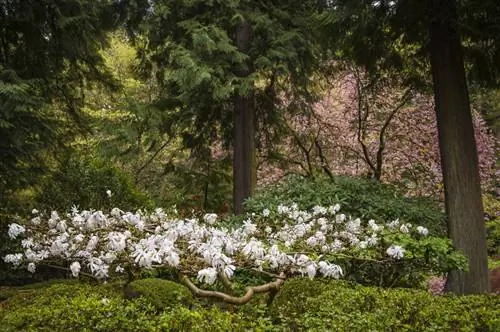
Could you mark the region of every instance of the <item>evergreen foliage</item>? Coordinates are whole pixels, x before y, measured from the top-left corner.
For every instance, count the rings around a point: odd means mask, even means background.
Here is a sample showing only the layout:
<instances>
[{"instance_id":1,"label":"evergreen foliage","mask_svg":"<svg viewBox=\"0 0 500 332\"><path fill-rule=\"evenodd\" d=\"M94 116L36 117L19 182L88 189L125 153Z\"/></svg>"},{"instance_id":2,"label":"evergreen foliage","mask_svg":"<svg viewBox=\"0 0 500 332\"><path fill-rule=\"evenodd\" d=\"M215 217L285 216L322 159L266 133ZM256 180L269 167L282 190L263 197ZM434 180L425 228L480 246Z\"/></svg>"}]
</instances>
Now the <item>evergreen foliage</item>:
<instances>
[{"instance_id":1,"label":"evergreen foliage","mask_svg":"<svg viewBox=\"0 0 500 332\"><path fill-rule=\"evenodd\" d=\"M80 110L84 102L83 88L92 82L102 82L111 83L99 53L106 40L105 32L113 27L119 17L113 12L113 1L101 1L75 0L67 1L43 0L41 1L4 1L0 3L0 103L1 107L0 122L0 135L2 139L0 145L0 192L5 205L7 195L11 195L13 190L25 188L37 180L37 173L53 163L47 153L59 148L68 138L68 132L62 128L71 127L75 122L84 128L84 122ZM64 118L63 114L67 115L73 121Z\"/></svg>"}]
</instances>

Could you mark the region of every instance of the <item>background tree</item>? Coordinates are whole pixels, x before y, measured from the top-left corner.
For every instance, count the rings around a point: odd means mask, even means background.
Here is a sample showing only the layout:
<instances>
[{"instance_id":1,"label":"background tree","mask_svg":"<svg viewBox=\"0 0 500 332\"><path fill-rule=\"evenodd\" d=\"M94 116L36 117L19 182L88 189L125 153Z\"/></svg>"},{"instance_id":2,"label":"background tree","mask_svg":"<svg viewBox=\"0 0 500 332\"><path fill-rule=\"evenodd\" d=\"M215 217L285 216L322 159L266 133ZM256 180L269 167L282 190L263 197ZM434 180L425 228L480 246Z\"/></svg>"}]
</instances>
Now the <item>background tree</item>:
<instances>
[{"instance_id":1,"label":"background tree","mask_svg":"<svg viewBox=\"0 0 500 332\"><path fill-rule=\"evenodd\" d=\"M290 91L295 95L309 95L310 76L314 61L312 54L314 50L309 41L308 15L316 3L312 2L293 1L278 5L271 1L254 2L238 1L178 1L152 1L151 8L142 25L143 33L149 41L140 52L147 73L156 72L162 92L157 104L169 114L170 122L178 128L177 133L183 137L184 145L194 152L201 146L209 146L214 137L221 138L227 148L233 147L235 199L234 208L237 213L242 211L241 204L246 197L251 194L254 183L255 166L253 162L253 133L266 132L262 127L276 122L281 111L275 97L281 91Z\"/></svg>"},{"instance_id":2,"label":"background tree","mask_svg":"<svg viewBox=\"0 0 500 332\"><path fill-rule=\"evenodd\" d=\"M57 156L53 153L60 150L74 133L76 123L81 130L86 128L83 117L80 111L84 101L84 87L95 82L105 82L109 87L111 82L106 72L99 52L106 40L106 32L114 26L118 19L111 1L90 1L82 0L62 1L45 0L41 1L0 1L0 134L1 138L0 151L2 158L0 162L0 196L4 207L8 205L7 201L21 189L25 189L39 182L42 173L57 162Z\"/></svg>"},{"instance_id":3,"label":"background tree","mask_svg":"<svg viewBox=\"0 0 500 332\"><path fill-rule=\"evenodd\" d=\"M449 274L447 286L449 290L459 294L480 293L489 292L490 288L486 247L486 234L483 216L483 211L477 153L473 130L470 106L459 32L456 5L455 0L432 0L433 15L430 24L431 59L435 96L437 118L445 194L445 201L446 211L449 219L448 226L449 235L452 239L455 247L464 251L468 259L470 269L466 272L453 271Z\"/></svg>"},{"instance_id":4,"label":"background tree","mask_svg":"<svg viewBox=\"0 0 500 332\"><path fill-rule=\"evenodd\" d=\"M491 2L480 5L474 1L460 3L458 17L454 1L421 1L404 0L400 1L330 1L326 24L335 37L345 35L340 44L333 45L333 49L339 49L336 54L350 58L375 75L380 68L391 68L396 71L412 68L408 83L419 84L424 90L429 88L430 68L426 59L431 55L432 73L437 110L443 173L445 180L445 197L449 219L450 235L455 245L466 252L471 262L470 272L450 277L450 289L460 293L483 292L487 290L487 272L484 223L482 218L481 195L475 145L461 49L460 33L466 46L465 51L471 68L469 76L481 82L498 82L498 71L494 68L486 78L476 60L479 56L487 63L494 64L498 56L498 48L491 44L497 39L494 15L499 9ZM413 66L408 67L405 58L392 51L391 44L398 40L408 47L415 47L416 51L410 62ZM484 27L476 30L468 29L467 22L477 27L478 17L483 17L486 23ZM452 84L447 89L443 89L444 77ZM446 113L455 121L443 123ZM454 97L462 103L457 110L453 101ZM458 138L460 130L466 130L458 142L453 139ZM466 151L460 154L456 148L463 145ZM450 63L438 62L447 56ZM471 205L461 204L466 199Z\"/></svg>"}]
</instances>

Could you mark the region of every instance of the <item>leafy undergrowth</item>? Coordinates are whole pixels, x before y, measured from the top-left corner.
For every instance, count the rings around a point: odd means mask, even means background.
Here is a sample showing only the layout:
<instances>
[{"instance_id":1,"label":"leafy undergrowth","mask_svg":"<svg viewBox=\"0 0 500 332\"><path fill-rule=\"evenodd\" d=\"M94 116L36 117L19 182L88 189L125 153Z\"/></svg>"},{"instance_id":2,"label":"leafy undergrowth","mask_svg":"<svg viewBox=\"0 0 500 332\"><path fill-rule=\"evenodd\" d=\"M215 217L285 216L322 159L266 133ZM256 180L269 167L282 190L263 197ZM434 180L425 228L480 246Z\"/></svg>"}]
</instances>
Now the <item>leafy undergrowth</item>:
<instances>
[{"instance_id":1,"label":"leafy undergrowth","mask_svg":"<svg viewBox=\"0 0 500 332\"><path fill-rule=\"evenodd\" d=\"M33 285L23 288L0 288L0 319L3 331L64 331L70 329L74 331L288 331L310 330L345 331L500 331L500 297L492 295L486 296L433 296L426 292L409 289L384 289L373 287L365 287L345 282L297 278L287 281L270 306L266 306L267 296L258 296L245 306L237 307L192 299L183 287L157 279L137 282L135 296L125 298L123 284L117 283L98 285L70 282L57 282Z\"/></svg>"}]
</instances>

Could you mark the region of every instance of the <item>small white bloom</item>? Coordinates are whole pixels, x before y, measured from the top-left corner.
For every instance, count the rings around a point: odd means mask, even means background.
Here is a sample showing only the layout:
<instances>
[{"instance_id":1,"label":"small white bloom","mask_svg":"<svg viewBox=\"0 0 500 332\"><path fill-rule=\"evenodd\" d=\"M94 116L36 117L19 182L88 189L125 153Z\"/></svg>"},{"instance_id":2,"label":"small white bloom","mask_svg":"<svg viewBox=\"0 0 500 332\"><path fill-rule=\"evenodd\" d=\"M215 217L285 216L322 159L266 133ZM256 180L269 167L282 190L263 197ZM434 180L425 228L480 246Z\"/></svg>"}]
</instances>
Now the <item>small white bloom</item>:
<instances>
[{"instance_id":1,"label":"small white bloom","mask_svg":"<svg viewBox=\"0 0 500 332\"><path fill-rule=\"evenodd\" d=\"M30 273L34 273L36 270L36 265L32 262L28 264L27 269Z\"/></svg>"},{"instance_id":2,"label":"small white bloom","mask_svg":"<svg viewBox=\"0 0 500 332\"><path fill-rule=\"evenodd\" d=\"M109 190L106 190L106 194L109 198L113 195L112 194L111 190L107 189Z\"/></svg>"},{"instance_id":3,"label":"small white bloom","mask_svg":"<svg viewBox=\"0 0 500 332\"><path fill-rule=\"evenodd\" d=\"M427 236L429 232L428 229L422 226L418 226L417 229L418 233L423 236Z\"/></svg>"},{"instance_id":4,"label":"small white bloom","mask_svg":"<svg viewBox=\"0 0 500 332\"><path fill-rule=\"evenodd\" d=\"M75 261L70 265L70 269L72 273L73 277L77 277L78 276L81 269L81 266L79 262Z\"/></svg>"},{"instance_id":5,"label":"small white bloom","mask_svg":"<svg viewBox=\"0 0 500 332\"><path fill-rule=\"evenodd\" d=\"M9 224L8 235L11 239L14 239L25 232L25 228L22 226L16 223Z\"/></svg>"},{"instance_id":6,"label":"small white bloom","mask_svg":"<svg viewBox=\"0 0 500 332\"><path fill-rule=\"evenodd\" d=\"M4 257L4 261L7 263L11 263L15 266L21 265L20 264L22 260L23 256L21 253L16 253L18 254L9 254Z\"/></svg>"},{"instance_id":7,"label":"small white bloom","mask_svg":"<svg viewBox=\"0 0 500 332\"><path fill-rule=\"evenodd\" d=\"M203 282L209 285L211 285L216 281L217 277L217 271L214 267L210 267L200 270L198 273L197 280L201 282Z\"/></svg>"},{"instance_id":8,"label":"small white bloom","mask_svg":"<svg viewBox=\"0 0 500 332\"><path fill-rule=\"evenodd\" d=\"M316 205L317 206L314 206L312 210L313 210L313 215L327 214L325 213L327 213L327 209L324 207Z\"/></svg>"},{"instance_id":9,"label":"small white bloom","mask_svg":"<svg viewBox=\"0 0 500 332\"><path fill-rule=\"evenodd\" d=\"M386 250L387 255L398 260L404 257L404 254L405 250L400 246L396 245L392 245Z\"/></svg>"},{"instance_id":10,"label":"small white bloom","mask_svg":"<svg viewBox=\"0 0 500 332\"><path fill-rule=\"evenodd\" d=\"M36 209L33 209L31 213L34 214L34 215L39 213L40 212Z\"/></svg>"},{"instance_id":11,"label":"small white bloom","mask_svg":"<svg viewBox=\"0 0 500 332\"><path fill-rule=\"evenodd\" d=\"M35 217L31 219L31 223L34 225L39 225L41 223L41 219L40 216L36 216L38 217Z\"/></svg>"},{"instance_id":12,"label":"small white bloom","mask_svg":"<svg viewBox=\"0 0 500 332\"><path fill-rule=\"evenodd\" d=\"M320 269L320 273L325 277L331 277L336 279L340 278L343 274L343 270L340 266L323 261L320 261L318 264Z\"/></svg>"},{"instance_id":13,"label":"small white bloom","mask_svg":"<svg viewBox=\"0 0 500 332\"><path fill-rule=\"evenodd\" d=\"M335 222L337 223L341 223L345 221L346 219L346 218L345 214L338 214L340 215L336 215L335 218Z\"/></svg>"},{"instance_id":14,"label":"small white bloom","mask_svg":"<svg viewBox=\"0 0 500 332\"><path fill-rule=\"evenodd\" d=\"M376 222L372 219L368 221L368 225L374 233L375 232L376 232L380 230L381 228L380 226L376 224Z\"/></svg>"},{"instance_id":15,"label":"small white bloom","mask_svg":"<svg viewBox=\"0 0 500 332\"><path fill-rule=\"evenodd\" d=\"M250 219L246 220L245 220L242 227L243 227L243 230L244 234L249 235L251 235L257 231L257 228L255 224L254 225Z\"/></svg>"},{"instance_id":16,"label":"small white bloom","mask_svg":"<svg viewBox=\"0 0 500 332\"><path fill-rule=\"evenodd\" d=\"M408 229L407 225L401 225L400 228L400 232L405 233L409 233L409 227Z\"/></svg>"},{"instance_id":17,"label":"small white bloom","mask_svg":"<svg viewBox=\"0 0 500 332\"><path fill-rule=\"evenodd\" d=\"M399 219L397 219L387 224L388 228L392 230L393 229L397 228L399 225Z\"/></svg>"},{"instance_id":18,"label":"small white bloom","mask_svg":"<svg viewBox=\"0 0 500 332\"><path fill-rule=\"evenodd\" d=\"M234 274L234 272L236 268L234 265L226 265L223 270L226 276L230 279Z\"/></svg>"},{"instance_id":19,"label":"small white bloom","mask_svg":"<svg viewBox=\"0 0 500 332\"><path fill-rule=\"evenodd\" d=\"M308 275L309 279L313 280L316 274L316 268L315 264L311 264L307 266L306 271Z\"/></svg>"},{"instance_id":20,"label":"small white bloom","mask_svg":"<svg viewBox=\"0 0 500 332\"><path fill-rule=\"evenodd\" d=\"M330 206L328 209L328 212L333 215L337 213L340 209L341 208L340 204L336 204L334 206Z\"/></svg>"},{"instance_id":21,"label":"small white bloom","mask_svg":"<svg viewBox=\"0 0 500 332\"><path fill-rule=\"evenodd\" d=\"M207 213L209 214L205 214L203 218L204 221L209 224L212 225L216 222L217 218L217 214L213 213Z\"/></svg>"},{"instance_id":22,"label":"small white bloom","mask_svg":"<svg viewBox=\"0 0 500 332\"><path fill-rule=\"evenodd\" d=\"M115 272L119 273L123 273L124 272L124 268L119 265L117 267L116 265Z\"/></svg>"},{"instance_id":23,"label":"small white bloom","mask_svg":"<svg viewBox=\"0 0 500 332\"><path fill-rule=\"evenodd\" d=\"M268 217L270 214L270 210L266 208L266 209L263 210L262 214L264 217Z\"/></svg>"},{"instance_id":24,"label":"small white bloom","mask_svg":"<svg viewBox=\"0 0 500 332\"><path fill-rule=\"evenodd\" d=\"M32 238L27 238L29 239L23 239L21 242L22 247L25 249L30 248L34 246L34 243Z\"/></svg>"}]
</instances>

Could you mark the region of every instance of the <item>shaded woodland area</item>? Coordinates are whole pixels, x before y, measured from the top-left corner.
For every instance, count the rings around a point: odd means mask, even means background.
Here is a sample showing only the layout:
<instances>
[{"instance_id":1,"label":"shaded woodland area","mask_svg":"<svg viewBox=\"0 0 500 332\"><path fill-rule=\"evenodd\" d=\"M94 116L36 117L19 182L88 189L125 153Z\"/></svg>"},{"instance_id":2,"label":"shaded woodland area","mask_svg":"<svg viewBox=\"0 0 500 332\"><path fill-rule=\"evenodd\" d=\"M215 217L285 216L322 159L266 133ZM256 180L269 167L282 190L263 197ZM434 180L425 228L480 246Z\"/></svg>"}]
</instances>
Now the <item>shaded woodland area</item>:
<instances>
[{"instance_id":1,"label":"shaded woodland area","mask_svg":"<svg viewBox=\"0 0 500 332\"><path fill-rule=\"evenodd\" d=\"M142 0L0 0L0 222L1 284L12 285L87 273L91 278L109 268L127 274L127 283L144 278L143 268L160 277L184 284L196 295L236 304L259 293L275 293L298 275L340 277L367 286L386 288L423 288L429 278L440 276L441 290L457 294L482 294L497 290L500 251L499 152L500 124L500 5L494 0L295 1L193 0L148 1ZM136 254L142 234L174 219L190 225L191 217L223 233L233 227L249 238L230 235L222 241L242 241L223 263L214 263L203 253L176 245L164 262ZM296 330L318 328L318 321L286 320L302 310L279 299L273 315L260 317ZM47 248L47 257L18 261L11 255L21 244L16 237L32 233L33 246L23 242L22 248ZM70 229L82 227L89 257L66 254L49 246L58 241L72 249L79 246ZM112 234L99 232L115 222L133 227L122 240L128 245L112 250ZM92 259L103 259L105 250L127 254L128 263L95 263ZM267 259L278 251L295 258L290 266ZM311 225L297 237L288 238L282 235L310 219ZM333 253L338 239L345 241L348 258ZM400 233L375 236L379 226ZM298 262L301 251L308 251L308 264ZM261 245L265 254L258 260L254 250ZM184 242L197 241L177 229ZM237 285L227 286L234 271ZM88 226L77 226L78 217L86 220ZM177 272L154 270L165 265ZM489 329L497 323L484 319ZM425 240L428 231L437 240ZM346 230L334 228L345 221ZM41 263L60 269L55 273ZM375 331L395 325L374 326ZM486 295L482 301L499 301ZM215 285L201 291L201 284ZM68 239L55 238L69 233ZM261 276L251 274L265 269Z\"/></svg>"}]
</instances>

